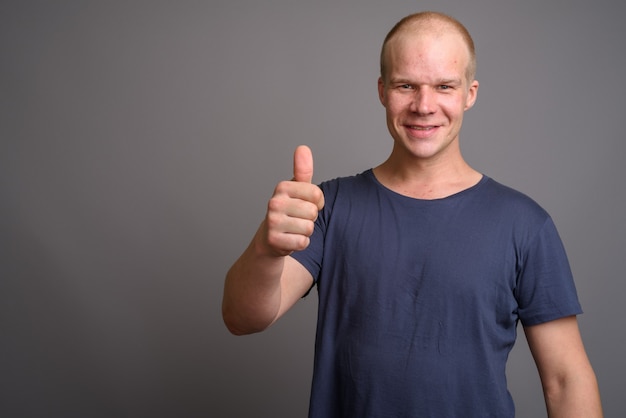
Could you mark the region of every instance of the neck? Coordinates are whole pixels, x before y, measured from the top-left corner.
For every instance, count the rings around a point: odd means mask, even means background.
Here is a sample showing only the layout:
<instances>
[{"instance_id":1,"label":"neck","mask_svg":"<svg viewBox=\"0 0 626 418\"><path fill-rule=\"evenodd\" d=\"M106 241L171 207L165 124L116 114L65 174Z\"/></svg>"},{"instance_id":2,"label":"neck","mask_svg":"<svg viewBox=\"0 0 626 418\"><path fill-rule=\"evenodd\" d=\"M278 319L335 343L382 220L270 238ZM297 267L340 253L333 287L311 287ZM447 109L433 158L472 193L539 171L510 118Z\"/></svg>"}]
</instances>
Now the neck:
<instances>
[{"instance_id":1,"label":"neck","mask_svg":"<svg viewBox=\"0 0 626 418\"><path fill-rule=\"evenodd\" d=\"M397 193L410 197L421 199L437 199L446 197L471 187L478 183L482 177L482 174L470 167L462 157L450 162L431 160L407 159L400 158L393 154L386 161L374 169L374 174L381 184Z\"/></svg>"}]
</instances>

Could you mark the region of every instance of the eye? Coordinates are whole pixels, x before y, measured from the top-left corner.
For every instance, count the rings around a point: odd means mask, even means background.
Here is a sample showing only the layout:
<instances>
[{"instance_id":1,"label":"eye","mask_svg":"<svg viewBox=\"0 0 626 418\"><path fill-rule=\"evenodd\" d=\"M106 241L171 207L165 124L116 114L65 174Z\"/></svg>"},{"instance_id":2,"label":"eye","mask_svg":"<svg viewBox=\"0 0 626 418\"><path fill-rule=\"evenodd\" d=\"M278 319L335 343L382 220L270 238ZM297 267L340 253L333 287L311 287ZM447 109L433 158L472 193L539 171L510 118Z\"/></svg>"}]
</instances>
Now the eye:
<instances>
[{"instance_id":1,"label":"eye","mask_svg":"<svg viewBox=\"0 0 626 418\"><path fill-rule=\"evenodd\" d=\"M409 90L413 89L413 86L409 84L403 84L399 85L399 87L401 90Z\"/></svg>"},{"instance_id":2,"label":"eye","mask_svg":"<svg viewBox=\"0 0 626 418\"><path fill-rule=\"evenodd\" d=\"M451 86L447 85L440 85L439 88L441 90L448 90L452 88Z\"/></svg>"}]
</instances>

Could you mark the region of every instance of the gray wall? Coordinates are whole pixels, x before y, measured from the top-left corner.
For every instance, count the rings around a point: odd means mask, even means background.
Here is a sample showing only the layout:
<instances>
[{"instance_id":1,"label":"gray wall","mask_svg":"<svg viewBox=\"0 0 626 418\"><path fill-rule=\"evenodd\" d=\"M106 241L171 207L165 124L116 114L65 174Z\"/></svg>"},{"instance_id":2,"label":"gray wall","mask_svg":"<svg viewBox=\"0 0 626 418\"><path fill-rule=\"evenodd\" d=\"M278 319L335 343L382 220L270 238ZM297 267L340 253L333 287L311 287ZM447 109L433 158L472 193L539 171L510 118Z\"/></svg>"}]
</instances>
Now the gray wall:
<instances>
[{"instance_id":1,"label":"gray wall","mask_svg":"<svg viewBox=\"0 0 626 418\"><path fill-rule=\"evenodd\" d=\"M625 416L626 408L626 332L622 321L626 248L625 156L624 5L616 0L503 2L497 0L465 1L239 1L2 1L0 12L0 417L299 417L307 411L317 297L304 299L286 318L264 334L238 338L229 335L221 323L220 306L223 276L255 231L276 181L291 176L291 154L298 143L310 144L316 159L316 181L361 171L383 161L392 146L376 94L378 51L386 31L403 15L422 9L437 9L458 16L473 33L478 49L480 90L477 105L467 115L461 141L468 161L483 172L534 197L553 215L569 253L585 314L579 319L587 348L598 376L607 417ZM510 384L520 417L545 417L539 381L522 338L510 361Z\"/></svg>"}]
</instances>

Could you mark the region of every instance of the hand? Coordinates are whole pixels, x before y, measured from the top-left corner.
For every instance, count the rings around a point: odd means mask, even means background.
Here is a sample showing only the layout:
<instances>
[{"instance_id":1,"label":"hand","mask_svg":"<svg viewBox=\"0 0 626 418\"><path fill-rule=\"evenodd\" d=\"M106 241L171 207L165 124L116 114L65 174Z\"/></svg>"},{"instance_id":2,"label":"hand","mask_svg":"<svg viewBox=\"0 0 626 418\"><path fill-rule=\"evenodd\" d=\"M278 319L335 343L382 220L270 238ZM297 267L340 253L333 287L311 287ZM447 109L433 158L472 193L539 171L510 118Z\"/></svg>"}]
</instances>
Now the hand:
<instances>
[{"instance_id":1,"label":"hand","mask_svg":"<svg viewBox=\"0 0 626 418\"><path fill-rule=\"evenodd\" d=\"M293 180L280 182L277 186L268 204L268 209L264 223L264 243L271 255L285 256L297 251L305 249L310 243L310 237L314 230L314 224L319 212L324 206L324 198L323 193L317 185L311 184L313 173L313 159L311 150L306 146L298 146L294 154Z\"/></svg>"}]
</instances>

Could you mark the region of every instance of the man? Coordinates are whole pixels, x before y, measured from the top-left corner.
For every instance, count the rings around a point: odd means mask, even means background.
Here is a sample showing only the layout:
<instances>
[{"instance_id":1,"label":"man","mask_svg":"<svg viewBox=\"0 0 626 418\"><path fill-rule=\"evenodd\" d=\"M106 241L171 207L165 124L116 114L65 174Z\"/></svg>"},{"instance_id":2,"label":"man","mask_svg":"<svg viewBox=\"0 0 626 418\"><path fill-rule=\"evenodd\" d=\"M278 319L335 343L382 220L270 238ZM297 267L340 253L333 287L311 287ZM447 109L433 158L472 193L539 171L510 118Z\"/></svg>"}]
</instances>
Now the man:
<instances>
[{"instance_id":1,"label":"man","mask_svg":"<svg viewBox=\"0 0 626 418\"><path fill-rule=\"evenodd\" d=\"M513 417L515 408L506 386L505 363L515 341L517 321L521 321L541 378L549 417L602 417L596 378L584 350L575 316L581 312L564 249L549 215L529 198L490 179L466 164L459 147L459 134L464 112L475 104L479 84L475 79L475 56L472 38L461 24L448 16L431 12L407 16L392 29L382 46L379 98L385 108L388 128L394 141L390 157L379 166L355 176L312 185L313 159L308 147L297 147L294 157L294 178L278 185L268 205L267 214L250 245L227 273L223 303L223 320L234 335L252 333L268 328L315 285L320 296L310 417Z\"/></svg>"}]
</instances>

